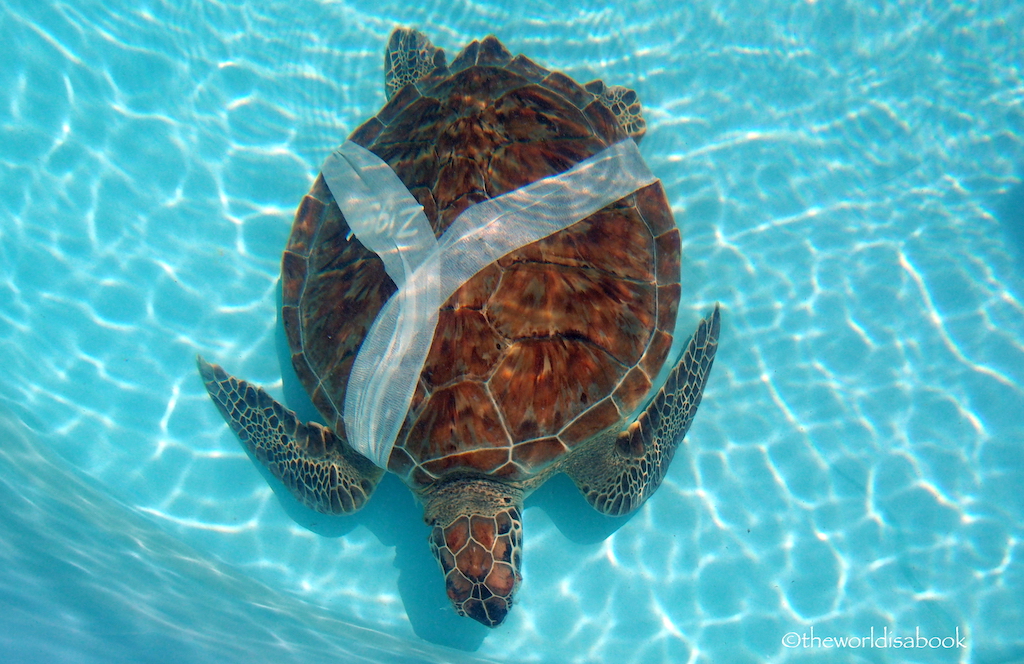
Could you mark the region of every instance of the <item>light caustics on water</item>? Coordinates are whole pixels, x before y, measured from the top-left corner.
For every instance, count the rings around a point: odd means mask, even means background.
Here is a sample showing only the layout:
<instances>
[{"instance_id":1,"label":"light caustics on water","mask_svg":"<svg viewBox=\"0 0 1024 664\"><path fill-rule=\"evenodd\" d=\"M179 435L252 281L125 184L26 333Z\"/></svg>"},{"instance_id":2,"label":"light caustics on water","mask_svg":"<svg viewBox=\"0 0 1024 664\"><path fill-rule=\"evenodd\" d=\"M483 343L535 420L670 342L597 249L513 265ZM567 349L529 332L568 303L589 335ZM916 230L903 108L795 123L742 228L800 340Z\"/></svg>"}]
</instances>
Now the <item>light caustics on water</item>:
<instances>
[{"instance_id":1,"label":"light caustics on water","mask_svg":"<svg viewBox=\"0 0 1024 664\"><path fill-rule=\"evenodd\" d=\"M398 636L380 655L415 661L433 641L497 661L514 651L525 661L718 661L796 657L808 652L780 644L786 633L832 628L834 636L864 626L970 632L970 652L920 653L923 661L1018 658L1024 504L1020 501L1024 350L1021 266L1008 243L1014 218L1000 198L1018 184L1023 153L1018 56L1024 16L1018 7L894 4L878 12L852 3L768 3L752 14L744 3L686 3L631 17L610 7L466 4L455 16L432 7L301 2L257 7L219 3L135 6L7 4L0 109L0 401L24 445L4 448L5 542L17 542L0 589L39 615L104 615L127 655L149 642L123 635L148 631L179 645L198 638L191 657L323 657L339 641L369 647L384 632ZM640 151L665 186L685 236L683 329L711 302L720 301L729 327L690 442L652 502L611 536L570 487L556 482L526 504L526 582L506 628L485 637L457 621L437 583L417 505L398 482L385 482L363 515L335 522L310 515L269 489L211 407L192 366L195 353L231 360L232 370L280 395L284 388L275 346L275 304L280 255L293 211L327 153L384 102L380 50L396 19L429 31L450 51L491 32L553 69L636 84L650 125ZM75 632L85 653L117 641L87 620ZM60 568L87 599L75 604L50 584ZM247 640L208 626L241 619ZM204 601L217 608L203 626L188 621ZM89 492L70 478L80 472L97 484Z\"/></svg>"}]
</instances>

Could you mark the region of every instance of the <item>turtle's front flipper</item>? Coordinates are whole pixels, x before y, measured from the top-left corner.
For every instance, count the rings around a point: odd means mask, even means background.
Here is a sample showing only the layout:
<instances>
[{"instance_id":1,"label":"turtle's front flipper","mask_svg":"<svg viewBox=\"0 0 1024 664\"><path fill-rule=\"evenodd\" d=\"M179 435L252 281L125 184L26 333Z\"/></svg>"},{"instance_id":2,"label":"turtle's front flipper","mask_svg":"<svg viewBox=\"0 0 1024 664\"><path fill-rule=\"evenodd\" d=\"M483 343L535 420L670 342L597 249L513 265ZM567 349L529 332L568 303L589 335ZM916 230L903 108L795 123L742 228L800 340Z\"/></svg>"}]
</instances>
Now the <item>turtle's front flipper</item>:
<instances>
[{"instance_id":1,"label":"turtle's front flipper","mask_svg":"<svg viewBox=\"0 0 1024 664\"><path fill-rule=\"evenodd\" d=\"M712 314L702 320L677 364L671 371L665 384L635 421L616 437L600 441L591 449L571 459L567 472L593 507L603 513L614 516L627 514L640 506L659 486L679 445L688 431L698 407L717 350L720 325L719 310L717 306Z\"/></svg>"},{"instance_id":2,"label":"turtle's front flipper","mask_svg":"<svg viewBox=\"0 0 1024 664\"><path fill-rule=\"evenodd\" d=\"M209 394L224 418L246 448L307 507L326 514L352 513L360 509L370 497L384 472L353 450L330 430L317 423L302 423L288 410L261 389L229 375L220 366L209 363L197 356L197 364Z\"/></svg>"}]
</instances>

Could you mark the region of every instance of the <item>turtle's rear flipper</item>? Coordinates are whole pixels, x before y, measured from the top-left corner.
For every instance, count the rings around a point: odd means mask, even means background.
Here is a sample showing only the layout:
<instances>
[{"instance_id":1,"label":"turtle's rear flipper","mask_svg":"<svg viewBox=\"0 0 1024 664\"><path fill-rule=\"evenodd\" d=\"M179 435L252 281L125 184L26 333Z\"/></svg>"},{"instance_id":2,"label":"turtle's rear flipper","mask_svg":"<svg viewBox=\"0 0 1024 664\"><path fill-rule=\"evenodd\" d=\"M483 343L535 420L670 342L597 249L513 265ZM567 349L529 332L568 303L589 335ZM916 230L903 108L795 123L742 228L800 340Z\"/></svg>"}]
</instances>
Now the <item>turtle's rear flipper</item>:
<instances>
[{"instance_id":1,"label":"turtle's rear flipper","mask_svg":"<svg viewBox=\"0 0 1024 664\"><path fill-rule=\"evenodd\" d=\"M408 84L415 83L429 74L437 67L444 67L445 57L443 50L433 46L429 39L422 33L413 29L399 27L392 32L385 53L385 90L388 101Z\"/></svg>"},{"instance_id":2,"label":"turtle's rear flipper","mask_svg":"<svg viewBox=\"0 0 1024 664\"><path fill-rule=\"evenodd\" d=\"M220 366L209 363L197 356L197 364L210 396L231 428L245 447L306 506L325 514L353 513L363 507L373 492L383 473L381 469L354 451L330 430L320 424L300 422L292 411L288 410L261 389L229 375Z\"/></svg>"},{"instance_id":3,"label":"turtle's rear flipper","mask_svg":"<svg viewBox=\"0 0 1024 664\"><path fill-rule=\"evenodd\" d=\"M719 310L717 306L711 315L702 320L684 352L656 396L632 424L616 438L608 437L572 460L566 471L593 507L603 513L614 516L627 514L640 506L659 486L679 445L688 431L700 402L717 349L720 326Z\"/></svg>"},{"instance_id":4,"label":"turtle's rear flipper","mask_svg":"<svg viewBox=\"0 0 1024 664\"><path fill-rule=\"evenodd\" d=\"M606 86L602 80L595 80L585 85L586 90L594 94L598 101L612 112L618 123L626 133L638 143L645 134L647 125L642 112L642 106L635 91L623 86Z\"/></svg>"}]
</instances>

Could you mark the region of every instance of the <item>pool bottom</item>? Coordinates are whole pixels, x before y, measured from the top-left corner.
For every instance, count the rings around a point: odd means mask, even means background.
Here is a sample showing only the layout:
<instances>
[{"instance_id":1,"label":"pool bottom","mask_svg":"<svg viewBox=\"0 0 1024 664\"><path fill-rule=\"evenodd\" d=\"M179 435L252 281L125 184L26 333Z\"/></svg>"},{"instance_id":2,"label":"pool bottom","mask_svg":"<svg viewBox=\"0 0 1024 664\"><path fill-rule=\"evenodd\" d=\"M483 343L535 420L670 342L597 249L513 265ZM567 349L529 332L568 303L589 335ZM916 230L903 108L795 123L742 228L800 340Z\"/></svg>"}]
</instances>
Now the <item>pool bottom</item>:
<instances>
[{"instance_id":1,"label":"pool bottom","mask_svg":"<svg viewBox=\"0 0 1024 664\"><path fill-rule=\"evenodd\" d=\"M0 628L0 659L7 661L58 661L68 663L104 663L113 661L218 663L229 662L408 662L430 661L471 662L489 661L424 644L412 645L394 637L341 621L303 602L283 596L190 549L71 470L17 420L0 415L0 501L5 506L0 519L0 605L7 607Z\"/></svg>"}]
</instances>

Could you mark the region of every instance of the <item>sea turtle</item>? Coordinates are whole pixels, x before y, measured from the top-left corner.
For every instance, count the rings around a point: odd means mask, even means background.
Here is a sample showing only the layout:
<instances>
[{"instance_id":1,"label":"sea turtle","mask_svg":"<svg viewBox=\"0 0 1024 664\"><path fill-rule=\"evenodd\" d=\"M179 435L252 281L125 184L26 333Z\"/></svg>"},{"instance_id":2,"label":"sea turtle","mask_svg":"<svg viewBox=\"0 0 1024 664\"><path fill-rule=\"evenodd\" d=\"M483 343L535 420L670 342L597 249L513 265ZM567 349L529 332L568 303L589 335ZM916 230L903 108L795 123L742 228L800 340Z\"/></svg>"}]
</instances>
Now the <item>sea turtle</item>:
<instances>
[{"instance_id":1,"label":"sea turtle","mask_svg":"<svg viewBox=\"0 0 1024 664\"><path fill-rule=\"evenodd\" d=\"M593 507L607 515L624 515L638 508L659 485L698 408L719 341L719 308L702 320L662 386L636 416L670 350L680 294L680 237L660 182L655 181L569 227L505 255L473 275L441 307L429 352L387 466L423 501L431 548L444 574L447 593L457 612L493 628L505 619L520 579L523 498L556 473L567 473ZM385 53L386 104L378 114L356 130L349 139L386 161L422 207L434 234L440 236L467 207L562 172L616 142L641 139L646 127L635 91L595 81L583 86L520 55L514 58L494 36L470 43L452 62L421 33L401 27L392 34ZM396 287L375 255L354 236L322 174L299 206L282 263L282 316L296 374L328 426L302 421L266 393L198 357L198 366L210 396L246 448L305 505L324 514L352 513L367 503L384 471L350 446L343 411L350 370L368 330Z\"/></svg>"}]
</instances>

